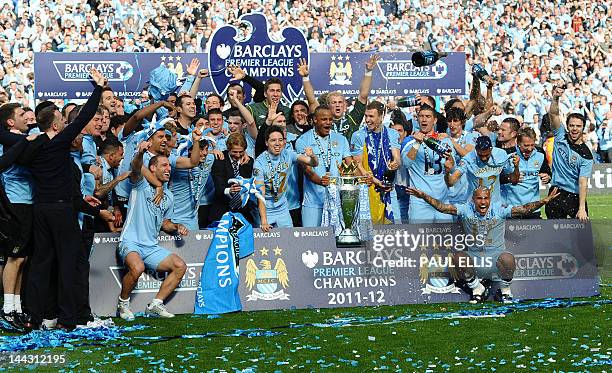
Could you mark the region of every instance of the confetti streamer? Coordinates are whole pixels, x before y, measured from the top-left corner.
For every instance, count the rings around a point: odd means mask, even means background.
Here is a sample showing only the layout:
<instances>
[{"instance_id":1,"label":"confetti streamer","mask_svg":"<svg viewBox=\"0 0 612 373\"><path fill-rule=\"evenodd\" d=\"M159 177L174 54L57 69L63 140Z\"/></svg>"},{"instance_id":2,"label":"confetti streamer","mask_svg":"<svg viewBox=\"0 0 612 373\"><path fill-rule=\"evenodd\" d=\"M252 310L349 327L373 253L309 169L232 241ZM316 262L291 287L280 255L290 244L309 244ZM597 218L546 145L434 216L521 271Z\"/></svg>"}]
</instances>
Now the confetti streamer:
<instances>
[{"instance_id":1,"label":"confetti streamer","mask_svg":"<svg viewBox=\"0 0 612 373\"><path fill-rule=\"evenodd\" d=\"M582 301L577 301L565 299L547 299L536 302L517 303L508 305L490 305L480 308L471 308L450 312L445 312L418 314L407 314L398 316L356 317L334 318L326 322L282 325L272 327L267 330L257 328L251 329L236 329L224 332L209 332L201 334L193 334L166 336L127 336L123 334L146 329L144 325L103 327L91 329L79 329L69 332L60 330L44 331L33 331L23 336L6 336L0 337L0 352L10 352L62 346L69 348L87 345L78 341L97 341L102 342L121 341L121 346L129 346L136 341L141 341L145 344L168 341L175 339L198 339L218 337L245 337L249 338L260 337L272 337L282 334L281 329L292 329L312 327L317 328L338 328L352 326L362 326L376 324L384 325L388 324L407 323L446 319L452 320L463 319L504 317L514 312L524 312L537 309L568 308L582 306L600 307L602 305L611 304L612 300ZM591 366L596 363L589 361L584 361L581 366ZM135 356L140 354L134 351Z\"/></svg>"}]
</instances>

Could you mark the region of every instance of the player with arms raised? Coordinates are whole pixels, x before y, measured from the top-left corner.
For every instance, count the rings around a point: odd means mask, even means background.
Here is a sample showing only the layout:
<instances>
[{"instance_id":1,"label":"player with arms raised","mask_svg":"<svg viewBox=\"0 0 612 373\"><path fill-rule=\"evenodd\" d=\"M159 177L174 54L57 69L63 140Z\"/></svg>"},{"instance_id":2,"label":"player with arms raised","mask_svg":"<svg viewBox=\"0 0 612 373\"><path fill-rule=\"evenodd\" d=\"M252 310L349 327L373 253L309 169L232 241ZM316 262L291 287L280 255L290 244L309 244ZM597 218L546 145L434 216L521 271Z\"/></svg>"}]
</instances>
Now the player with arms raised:
<instances>
[{"instance_id":1,"label":"player with arms raised","mask_svg":"<svg viewBox=\"0 0 612 373\"><path fill-rule=\"evenodd\" d=\"M408 188L408 193L424 200L437 210L443 213L458 216L463 225L466 234L472 234L476 239L475 244L468 248L467 253L459 252L455 253L453 261L461 279L466 281L472 293L470 303L480 303L486 301L485 292L486 288L481 283L479 277L485 277L495 280L501 279L501 284L495 296L496 300L506 303L512 303L512 295L510 287L516 266L514 256L505 250L505 220L510 217L522 216L538 209L559 195L557 189L553 188L548 196L541 200L520 206L505 206L499 201L492 201L490 188L478 187L473 192L472 201L462 204L446 204L417 189ZM494 265L473 267L473 263L495 263Z\"/></svg>"},{"instance_id":2,"label":"player with arms raised","mask_svg":"<svg viewBox=\"0 0 612 373\"><path fill-rule=\"evenodd\" d=\"M572 113L567 116L566 123L567 131L562 124L559 109L559 99L563 92L562 88L554 87L552 100L549 111L550 121L554 136L554 142L552 162L553 171L551 185L559 188L561 197L546 208L546 214L549 219L577 218L584 222L588 221L587 192L588 180L592 174L593 164L593 157L591 152L583 141L583 133L586 123L586 119L581 113Z\"/></svg>"}]
</instances>

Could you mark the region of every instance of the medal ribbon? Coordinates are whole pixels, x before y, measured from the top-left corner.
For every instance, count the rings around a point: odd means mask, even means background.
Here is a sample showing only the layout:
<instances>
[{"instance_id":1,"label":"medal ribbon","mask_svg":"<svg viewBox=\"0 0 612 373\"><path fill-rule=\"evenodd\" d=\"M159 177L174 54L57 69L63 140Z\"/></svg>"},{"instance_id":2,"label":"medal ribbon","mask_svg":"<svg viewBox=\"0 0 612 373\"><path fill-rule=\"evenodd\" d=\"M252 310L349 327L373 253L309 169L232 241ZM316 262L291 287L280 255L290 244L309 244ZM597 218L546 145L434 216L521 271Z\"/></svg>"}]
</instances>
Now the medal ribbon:
<instances>
[{"instance_id":1,"label":"medal ribbon","mask_svg":"<svg viewBox=\"0 0 612 373\"><path fill-rule=\"evenodd\" d=\"M322 137L320 137L315 133L313 133L315 141L316 142L322 156L326 171L326 172L330 172L331 164L331 154L332 156L331 147L331 135L327 135L327 153L325 154L323 147L321 143ZM323 155L324 155L326 156L324 158Z\"/></svg>"},{"instance_id":2,"label":"medal ribbon","mask_svg":"<svg viewBox=\"0 0 612 373\"><path fill-rule=\"evenodd\" d=\"M278 195L280 191L280 182L279 173L281 170L280 154L279 156L279 160L278 164L274 167L268 151L265 152L269 170L268 175L270 180L272 192L275 202L279 201L278 200Z\"/></svg>"}]
</instances>

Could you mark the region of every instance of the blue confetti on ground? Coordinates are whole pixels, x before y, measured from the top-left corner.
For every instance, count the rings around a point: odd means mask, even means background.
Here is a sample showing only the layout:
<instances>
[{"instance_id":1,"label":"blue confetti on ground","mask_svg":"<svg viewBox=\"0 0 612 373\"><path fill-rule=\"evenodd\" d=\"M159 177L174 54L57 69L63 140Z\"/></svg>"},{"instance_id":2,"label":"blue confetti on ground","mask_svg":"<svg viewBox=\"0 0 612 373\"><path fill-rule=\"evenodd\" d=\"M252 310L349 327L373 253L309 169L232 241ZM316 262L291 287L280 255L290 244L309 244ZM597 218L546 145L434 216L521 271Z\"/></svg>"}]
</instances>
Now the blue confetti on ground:
<instances>
[{"instance_id":1,"label":"blue confetti on ground","mask_svg":"<svg viewBox=\"0 0 612 373\"><path fill-rule=\"evenodd\" d=\"M203 339L215 337L245 337L250 338L261 337L265 338L283 334L280 330L284 328L337 328L353 326L381 324L408 323L431 320L450 319L453 325L463 318L503 317L514 312L523 312L536 309L567 308L579 306L599 306L612 303L612 300L582 301L550 299L535 302L523 302L507 305L492 304L477 308L468 308L450 312L444 312L367 317L345 317L329 319L325 322L298 324L292 323L275 327L270 330L258 329L236 329L231 331L169 336L126 336L125 333L146 329L144 325L125 326L91 329L80 329L70 332L57 330L53 331L35 331L22 336L10 336L0 337L0 351L18 351L57 347L72 349L76 346L82 346L95 341L101 342L120 341L120 346L132 347L131 351L108 358L100 365L117 363L122 357L133 356L140 358L156 370L166 370L163 360L147 358L148 352L135 348L152 343L174 339ZM603 365L610 360L608 355L603 355L598 360L583 359L573 362L573 366L592 367ZM316 362L322 368L337 366L359 366L358 360L340 359L335 363L322 359ZM430 364L437 365L437 369L447 370L450 366L441 361L424 362L419 360L412 363L413 367L422 370ZM529 365L542 364L546 365L545 356L540 353L532 357L533 364L525 363L525 368ZM470 359L456 357L455 365L464 363L478 366L484 364ZM380 356L386 365L379 365L377 369L391 369L387 362L397 360ZM518 346L515 355L517 359L524 357L525 349ZM189 356L180 355L183 362L193 359L197 356L189 352ZM512 364L514 366L519 363L513 359L511 363L504 360L500 361L498 365ZM302 349L317 350L322 347L307 345ZM488 350L495 349L494 343L482 347ZM275 363L279 366L290 365L289 361ZM344 338L341 333L336 338ZM408 357L405 362L413 362ZM78 364L69 368L77 368ZM555 352L548 355L554 356Z\"/></svg>"},{"instance_id":2,"label":"blue confetti on ground","mask_svg":"<svg viewBox=\"0 0 612 373\"><path fill-rule=\"evenodd\" d=\"M129 332L142 330L146 327L142 325L134 325L129 327L121 326L104 327L87 329L76 329L72 331L56 330L47 331L37 330L24 335L16 336L0 336L0 352L11 352L53 347L64 347L69 349L73 349L73 343L81 340L96 341L103 341L127 339L123 334Z\"/></svg>"}]
</instances>

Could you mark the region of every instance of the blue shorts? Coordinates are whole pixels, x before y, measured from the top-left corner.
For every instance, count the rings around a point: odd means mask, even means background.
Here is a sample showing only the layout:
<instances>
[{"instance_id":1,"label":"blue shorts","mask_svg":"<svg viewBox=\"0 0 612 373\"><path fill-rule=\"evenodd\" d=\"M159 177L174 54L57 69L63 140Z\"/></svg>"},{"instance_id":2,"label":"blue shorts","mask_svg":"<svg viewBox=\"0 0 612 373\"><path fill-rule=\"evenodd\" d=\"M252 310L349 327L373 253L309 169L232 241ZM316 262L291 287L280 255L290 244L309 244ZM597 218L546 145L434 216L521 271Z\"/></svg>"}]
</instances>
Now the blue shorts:
<instances>
[{"instance_id":1,"label":"blue shorts","mask_svg":"<svg viewBox=\"0 0 612 373\"><path fill-rule=\"evenodd\" d=\"M302 225L305 227L320 227L322 222L323 208L311 207L302 206L302 212L301 210L302 220Z\"/></svg>"},{"instance_id":2,"label":"blue shorts","mask_svg":"<svg viewBox=\"0 0 612 373\"><path fill-rule=\"evenodd\" d=\"M141 258L147 269L156 270L161 262L173 253L168 250L158 245L152 246L144 246L131 242L123 241L119 243L118 252L123 262L125 263L125 259L129 253L136 252Z\"/></svg>"},{"instance_id":3,"label":"blue shorts","mask_svg":"<svg viewBox=\"0 0 612 373\"><path fill-rule=\"evenodd\" d=\"M468 250L467 252L470 257L474 260L475 268L475 272L478 277L482 279L489 279L495 281L500 281L499 270L497 266L497 261L500 255L506 251L500 250L488 250Z\"/></svg>"},{"instance_id":4,"label":"blue shorts","mask_svg":"<svg viewBox=\"0 0 612 373\"><path fill-rule=\"evenodd\" d=\"M269 225L273 225L277 227L293 227L293 223L288 209L286 207L275 210L270 209L266 210L267 218L267 222Z\"/></svg>"},{"instance_id":5,"label":"blue shorts","mask_svg":"<svg viewBox=\"0 0 612 373\"><path fill-rule=\"evenodd\" d=\"M448 223L453 221L453 216L448 214L442 213L438 211L434 208L428 204L425 204L413 201L409 205L409 213L408 211L409 224L415 224L438 223Z\"/></svg>"}]
</instances>

